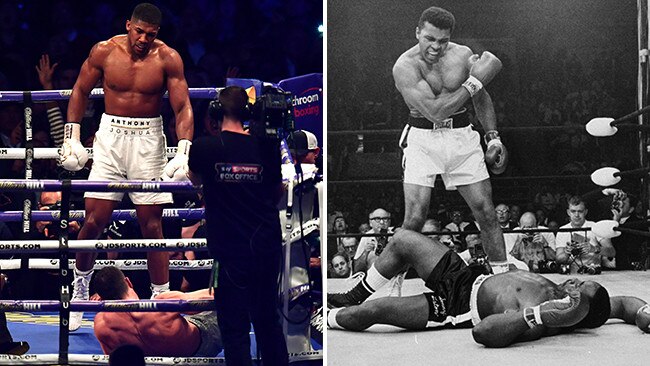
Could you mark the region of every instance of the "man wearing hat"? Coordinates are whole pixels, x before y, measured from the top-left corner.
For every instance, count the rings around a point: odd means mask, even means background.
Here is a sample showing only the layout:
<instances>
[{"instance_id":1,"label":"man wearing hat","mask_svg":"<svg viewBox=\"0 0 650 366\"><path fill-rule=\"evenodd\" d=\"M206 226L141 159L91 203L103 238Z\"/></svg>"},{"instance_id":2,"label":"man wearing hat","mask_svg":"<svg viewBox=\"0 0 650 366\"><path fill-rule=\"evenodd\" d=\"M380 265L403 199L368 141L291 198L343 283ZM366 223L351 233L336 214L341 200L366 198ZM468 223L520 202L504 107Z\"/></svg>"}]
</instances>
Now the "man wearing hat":
<instances>
[{"instance_id":1,"label":"man wearing hat","mask_svg":"<svg viewBox=\"0 0 650 366\"><path fill-rule=\"evenodd\" d=\"M293 160L302 164L317 164L316 161L320 154L320 150L316 136L311 132L304 130L296 130L288 137L287 141Z\"/></svg>"}]
</instances>

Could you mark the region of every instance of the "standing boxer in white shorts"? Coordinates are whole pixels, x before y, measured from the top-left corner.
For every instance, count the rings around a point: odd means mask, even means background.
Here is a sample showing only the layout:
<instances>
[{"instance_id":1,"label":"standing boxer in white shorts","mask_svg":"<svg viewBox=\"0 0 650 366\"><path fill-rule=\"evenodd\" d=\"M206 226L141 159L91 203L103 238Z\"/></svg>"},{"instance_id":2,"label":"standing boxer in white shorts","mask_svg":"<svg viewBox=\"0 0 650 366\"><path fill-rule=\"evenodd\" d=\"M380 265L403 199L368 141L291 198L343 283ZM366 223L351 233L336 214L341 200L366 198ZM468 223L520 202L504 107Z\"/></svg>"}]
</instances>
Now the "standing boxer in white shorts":
<instances>
[{"instance_id":1,"label":"standing boxer in white shorts","mask_svg":"<svg viewBox=\"0 0 650 366\"><path fill-rule=\"evenodd\" d=\"M446 10L433 6L422 13L416 31L417 44L400 56L393 68L393 74L396 84L410 110L409 119L400 140L400 145L403 149L405 212L403 227L419 232L427 216L435 179L440 173L448 190L458 189L472 211L480 227L486 251L495 272L507 270L506 254L502 233L497 223L491 195L491 186L486 166L486 160L496 174L504 171L506 160L506 151L501 142L496 127L496 117L491 99L484 87L502 68L501 62L491 53L485 52L479 57L466 46L450 42L450 37L455 24L454 16ZM473 104L477 117L487 132L485 136L488 150L484 157L478 132L472 130L464 106L470 99Z\"/></svg>"},{"instance_id":2,"label":"standing boxer in white shorts","mask_svg":"<svg viewBox=\"0 0 650 366\"><path fill-rule=\"evenodd\" d=\"M70 97L64 141L61 151L61 163L67 170L80 170L89 158L80 141L80 124L90 91L101 79L105 97L105 111L93 143L94 155L89 180L178 180L187 179L187 160L193 134L193 116L187 83L184 76L183 63L178 53L157 38L162 18L160 10L152 4L143 3L136 6L130 20L126 21L127 35L119 35L95 45L83 65ZM85 194L86 219L77 239L97 239L111 219L112 211L122 199L124 193L104 192L90 192ZM130 193L144 239L162 239L162 205L173 202L171 193ZM169 289L169 254L165 252L148 252L147 257L153 297ZM89 285L96 253L76 253L73 300L87 300L89 296ZM177 155L167 163L166 146L160 114L163 94L169 91L169 100L175 114L178 149ZM71 313L69 330L74 331L81 326L82 313Z\"/></svg>"}]
</instances>

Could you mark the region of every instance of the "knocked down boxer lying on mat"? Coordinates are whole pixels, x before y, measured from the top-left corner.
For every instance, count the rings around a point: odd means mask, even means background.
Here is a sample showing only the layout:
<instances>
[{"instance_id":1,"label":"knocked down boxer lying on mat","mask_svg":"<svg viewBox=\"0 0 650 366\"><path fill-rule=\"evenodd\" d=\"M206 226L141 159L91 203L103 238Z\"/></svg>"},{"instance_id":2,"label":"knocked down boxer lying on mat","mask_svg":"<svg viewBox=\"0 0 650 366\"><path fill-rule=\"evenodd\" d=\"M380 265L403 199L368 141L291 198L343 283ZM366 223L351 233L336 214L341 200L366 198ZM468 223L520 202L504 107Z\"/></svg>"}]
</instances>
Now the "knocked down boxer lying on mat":
<instances>
[{"instance_id":1,"label":"knocked down boxer lying on mat","mask_svg":"<svg viewBox=\"0 0 650 366\"><path fill-rule=\"evenodd\" d=\"M127 344L140 346L146 356L191 356L212 357L217 356L223 347L217 321L216 311L206 311L184 316L177 312L101 312L96 315L94 321L94 332L105 354L110 354L114 349ZM105 267L95 275L94 284L97 291L102 300L140 300L130 281L117 267ZM186 293L175 291L165 292L157 296L156 300L180 299L185 300L212 300L214 296L209 293L207 289Z\"/></svg>"},{"instance_id":2,"label":"knocked down boxer lying on mat","mask_svg":"<svg viewBox=\"0 0 650 366\"><path fill-rule=\"evenodd\" d=\"M337 294L328 294L328 305L338 307L328 312L327 323L329 328L361 331L375 324L387 324L413 330L440 327L474 327L472 333L475 341L489 347L504 347L516 342L530 341L580 328L596 328L605 323L608 318L618 318L647 332L650 321L650 306L639 298L618 296L610 298L605 288L593 281L582 281L571 279L558 285L540 275L524 271L513 271L489 276L487 267L477 264L467 266L458 255L437 241L412 231L400 230L375 262L376 273L370 273L349 292ZM409 297L389 297L363 302L386 281L409 265L415 269L431 292Z\"/></svg>"}]
</instances>

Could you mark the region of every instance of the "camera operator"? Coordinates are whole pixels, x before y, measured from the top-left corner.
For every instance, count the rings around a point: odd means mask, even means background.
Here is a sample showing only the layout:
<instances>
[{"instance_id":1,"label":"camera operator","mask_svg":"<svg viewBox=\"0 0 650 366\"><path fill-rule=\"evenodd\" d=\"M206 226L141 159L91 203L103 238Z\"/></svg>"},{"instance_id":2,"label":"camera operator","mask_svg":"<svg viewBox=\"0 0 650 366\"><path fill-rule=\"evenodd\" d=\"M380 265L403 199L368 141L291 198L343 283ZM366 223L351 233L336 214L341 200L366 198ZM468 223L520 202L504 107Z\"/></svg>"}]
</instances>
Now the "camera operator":
<instances>
[{"instance_id":1,"label":"camera operator","mask_svg":"<svg viewBox=\"0 0 650 366\"><path fill-rule=\"evenodd\" d=\"M570 265L570 272L595 274L600 273L603 257L615 257L615 251L610 239L597 237L592 231L558 232L556 238L556 251L557 261L562 264ZM595 222L585 220L588 212L584 200L579 196L574 196L568 199L568 206L567 213L570 219L569 223L560 228L575 228L591 227Z\"/></svg>"},{"instance_id":2,"label":"camera operator","mask_svg":"<svg viewBox=\"0 0 650 366\"><path fill-rule=\"evenodd\" d=\"M40 210L59 210L61 206L61 202L62 192L41 192L38 206ZM39 239L57 239L60 232L60 226L58 222L44 221L36 221L35 224L36 230L44 236ZM80 224L76 221L69 221L69 234L71 238L76 238L76 235L80 229Z\"/></svg>"},{"instance_id":3,"label":"camera operator","mask_svg":"<svg viewBox=\"0 0 650 366\"><path fill-rule=\"evenodd\" d=\"M526 212L520 218L519 226L515 229L532 230L529 232L516 234L515 243L510 253L517 259L527 264L530 271L540 273L557 272L558 268L556 262L556 248L554 235L550 232L538 232L534 229L547 229L546 227L537 225L537 220L535 214L531 212Z\"/></svg>"},{"instance_id":4,"label":"camera operator","mask_svg":"<svg viewBox=\"0 0 650 366\"><path fill-rule=\"evenodd\" d=\"M208 233L207 242L211 256L218 262L218 279L215 296L219 324L223 340L226 363L233 365L251 365L249 329L252 321L258 346L265 364L274 365L288 365L288 357L286 343L278 316L278 281L282 260L282 236L277 204L282 192L279 139L256 135L258 121L251 121L250 133L243 128L242 122L252 117L246 92L242 87L228 86L221 91L218 98L210 104L210 113L220 124L220 135L196 138L189 156L190 177L195 184L202 181L205 204L205 214Z\"/></svg>"}]
</instances>

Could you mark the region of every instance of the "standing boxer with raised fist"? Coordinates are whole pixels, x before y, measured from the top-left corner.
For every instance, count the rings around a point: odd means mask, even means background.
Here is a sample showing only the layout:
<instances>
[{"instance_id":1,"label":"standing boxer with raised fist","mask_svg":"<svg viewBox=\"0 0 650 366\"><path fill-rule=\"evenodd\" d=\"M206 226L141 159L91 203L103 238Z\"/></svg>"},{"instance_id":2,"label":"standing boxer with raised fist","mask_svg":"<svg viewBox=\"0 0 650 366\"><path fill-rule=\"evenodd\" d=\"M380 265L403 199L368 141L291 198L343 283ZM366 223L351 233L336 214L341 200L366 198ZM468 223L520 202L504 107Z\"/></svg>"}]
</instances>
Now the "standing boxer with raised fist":
<instances>
[{"instance_id":1,"label":"standing boxer with raised fist","mask_svg":"<svg viewBox=\"0 0 650 366\"><path fill-rule=\"evenodd\" d=\"M437 175L441 175L448 191L457 189L466 201L479 225L485 249L494 272L507 271L506 252L502 233L497 222L492 199L492 192L486 165L496 174L504 172L507 161L507 153L496 129L496 117L492 101L484 87L492 80L501 69L502 65L499 59L487 50L481 56L475 55L469 47L451 42L450 38L455 24L455 17L445 9L431 7L422 13L416 31L417 44L402 54L392 68L396 85L411 112L399 142L403 150L405 213L403 228L420 232L428 213L432 190ZM478 132L472 130L464 105L472 100L476 116L484 127L487 152L483 153Z\"/></svg>"},{"instance_id":2,"label":"standing boxer with raised fist","mask_svg":"<svg viewBox=\"0 0 650 366\"><path fill-rule=\"evenodd\" d=\"M106 112L103 116L93 144L94 154L89 180L114 181L129 179L154 181L187 179L188 155L193 135L193 113L189 98L189 93L183 70L183 63L177 51L156 39L162 19L161 11L153 4L143 3L136 6L130 19L126 21L126 33L96 44L83 64L70 98L61 156L61 165L68 170L80 170L89 158L80 141L80 123L92 88L101 80L104 94ZM85 196L85 221L77 239L97 239L111 219L112 211L123 198L123 192L87 192ZM162 239L162 205L172 202L172 193L136 193L129 194L135 206L143 239ZM147 256L149 273L152 285L152 297L169 289L169 254L165 252L148 252ZM89 296L89 285L96 253L76 253L73 300L87 300ZM166 158L166 146L161 117L162 98L165 91L169 91L169 101L175 114L178 152L169 163ZM81 324L82 313L71 313L69 330L77 330Z\"/></svg>"}]
</instances>

